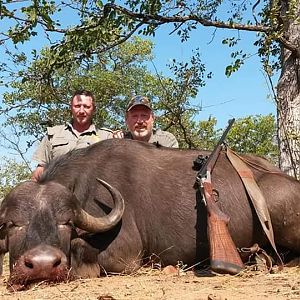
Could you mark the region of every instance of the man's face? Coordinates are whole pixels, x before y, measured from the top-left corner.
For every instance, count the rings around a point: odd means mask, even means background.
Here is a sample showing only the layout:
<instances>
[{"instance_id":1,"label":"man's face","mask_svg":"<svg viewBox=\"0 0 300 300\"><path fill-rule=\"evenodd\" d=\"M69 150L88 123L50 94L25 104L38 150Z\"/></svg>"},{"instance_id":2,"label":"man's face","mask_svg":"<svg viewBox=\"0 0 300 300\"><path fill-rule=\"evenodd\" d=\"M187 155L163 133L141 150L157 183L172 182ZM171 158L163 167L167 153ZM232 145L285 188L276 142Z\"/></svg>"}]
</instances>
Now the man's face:
<instances>
[{"instance_id":1,"label":"man's face","mask_svg":"<svg viewBox=\"0 0 300 300\"><path fill-rule=\"evenodd\" d=\"M138 105L134 107L131 110L126 113L126 124L134 139L148 142L151 136L153 127L154 120L154 116L151 110L147 107L143 105Z\"/></svg>"},{"instance_id":2,"label":"man's face","mask_svg":"<svg viewBox=\"0 0 300 300\"><path fill-rule=\"evenodd\" d=\"M92 98L89 96L81 95L77 95L72 99L71 106L71 111L73 119L73 126L85 127L89 127L92 121L92 119L95 109Z\"/></svg>"}]
</instances>

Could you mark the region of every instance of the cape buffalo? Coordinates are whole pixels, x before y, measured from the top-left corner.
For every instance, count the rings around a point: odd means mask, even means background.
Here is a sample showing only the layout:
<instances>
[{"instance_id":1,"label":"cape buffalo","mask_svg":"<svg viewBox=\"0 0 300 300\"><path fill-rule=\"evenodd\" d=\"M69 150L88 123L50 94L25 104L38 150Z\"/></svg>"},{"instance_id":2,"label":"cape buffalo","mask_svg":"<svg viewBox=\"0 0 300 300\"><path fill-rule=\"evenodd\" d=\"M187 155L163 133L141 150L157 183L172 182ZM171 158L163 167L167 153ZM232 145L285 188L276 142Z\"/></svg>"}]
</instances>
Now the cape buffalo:
<instances>
[{"instance_id":1,"label":"cape buffalo","mask_svg":"<svg viewBox=\"0 0 300 300\"><path fill-rule=\"evenodd\" d=\"M118 273L123 272L129 273L137 269L154 254L161 259L161 265L176 264L180 261L189 266L209 257L206 231L207 219L205 207L197 197L193 187L197 172L193 168L193 162L200 154L207 155L204 151L172 149L130 140L111 139L95 144L87 148L73 151L50 163L37 183L32 181L22 183L13 189L3 201L0 212L1 238L0 253L9 251L10 265L10 285L18 290L31 282L40 280L59 281L68 279L71 274L81 277L98 277L101 271ZM300 253L300 185L298 181L284 174L264 159L254 156L246 156L252 163L252 168L257 182L265 196L270 213L277 245ZM249 247L256 243L263 247L268 243L260 224L239 177L222 151L212 173L213 186L218 192L218 204L223 212L230 216L229 230L237 247ZM122 196L125 202L125 211L123 205Z\"/></svg>"}]
</instances>

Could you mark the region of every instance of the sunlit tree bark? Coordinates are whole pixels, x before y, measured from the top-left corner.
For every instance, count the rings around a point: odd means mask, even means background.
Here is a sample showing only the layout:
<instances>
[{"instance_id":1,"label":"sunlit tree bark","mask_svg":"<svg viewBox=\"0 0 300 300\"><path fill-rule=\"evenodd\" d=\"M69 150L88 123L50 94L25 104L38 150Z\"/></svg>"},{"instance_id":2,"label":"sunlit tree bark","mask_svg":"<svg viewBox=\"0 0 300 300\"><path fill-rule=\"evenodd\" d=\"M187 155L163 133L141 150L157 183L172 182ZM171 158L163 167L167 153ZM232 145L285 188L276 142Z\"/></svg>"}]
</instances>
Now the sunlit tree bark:
<instances>
[{"instance_id":1,"label":"sunlit tree bark","mask_svg":"<svg viewBox=\"0 0 300 300\"><path fill-rule=\"evenodd\" d=\"M299 50L297 51L292 51L286 48L282 44L281 49L281 72L277 87L277 101L278 123L278 131L280 155L280 167L289 174L298 178L299 180L300 172L299 166L300 164L300 59L299 55L300 47L300 25L299 21L295 20L291 22L287 19L284 23L284 37L288 40ZM282 1L282 13L284 16L289 8L288 1ZM300 9L300 4L298 4L297 10L297 14L299 17Z\"/></svg>"}]
</instances>

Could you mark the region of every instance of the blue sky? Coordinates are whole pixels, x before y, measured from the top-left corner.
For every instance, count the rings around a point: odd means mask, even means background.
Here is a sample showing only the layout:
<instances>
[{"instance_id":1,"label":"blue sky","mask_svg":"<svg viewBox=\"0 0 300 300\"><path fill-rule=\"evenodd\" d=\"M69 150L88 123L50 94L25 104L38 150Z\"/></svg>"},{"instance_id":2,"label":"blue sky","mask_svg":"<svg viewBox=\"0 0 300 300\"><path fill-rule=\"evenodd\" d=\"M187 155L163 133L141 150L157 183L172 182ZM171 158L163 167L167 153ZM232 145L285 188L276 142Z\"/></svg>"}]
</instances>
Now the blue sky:
<instances>
[{"instance_id":1,"label":"blue sky","mask_svg":"<svg viewBox=\"0 0 300 300\"><path fill-rule=\"evenodd\" d=\"M172 26L165 26L157 31L156 36L152 39L155 44L154 59L155 68L166 76L169 69L165 66L174 58L177 60L188 61L192 54L193 49L199 48L200 50L202 61L206 66L207 70L213 72L213 78L207 81L207 85L199 90L198 96L193 103L197 105L201 105L203 109L197 118L200 120L205 120L210 116L215 117L218 121L217 126L221 128L225 127L229 119L242 117L259 114L264 115L271 113L275 114L276 108L269 96L270 92L260 64L259 59L255 54L257 49L252 45L256 37L254 33L231 31L219 29L215 32L213 28L205 28L201 27L191 33L191 38L186 42L182 43L176 34L169 35L173 28ZM225 75L225 68L231 62L230 55L233 49L221 44L221 40L229 36L235 36L240 35L242 42L235 50L244 49L252 55L246 62L239 71L235 73L228 79ZM28 54L32 48L38 49L43 46L41 37L32 39L24 48ZM153 72L155 72L153 65L149 64L149 69ZM0 94L3 90L4 89L0 89Z\"/></svg>"},{"instance_id":2,"label":"blue sky","mask_svg":"<svg viewBox=\"0 0 300 300\"><path fill-rule=\"evenodd\" d=\"M232 50L226 46L221 44L221 40L228 36L229 31L220 29L215 33L213 43L212 40L213 29L205 28L201 28L193 32L190 39L187 42L181 43L179 38L176 34L170 35L171 29L164 28L156 34L154 39L155 45L155 58L154 62L158 71L163 71L166 65L173 58L180 60L186 60L192 55L192 49L200 48L201 57L208 70L213 72L213 78L207 81L206 87L200 88L195 103L202 106L204 110L198 115L199 119L204 120L211 116L215 117L218 122L217 126L222 127L226 126L227 120L233 117L238 118L259 114L266 115L270 113L275 114L276 110L274 103L270 97L270 91L259 60L259 57L255 54L257 50L253 43L256 37L255 33L239 32L230 31L230 35L235 35L239 34L242 40L241 44L237 49L245 49L252 55L241 68L240 70L232 75L228 79L225 75L225 68L231 61L230 54Z\"/></svg>"},{"instance_id":3,"label":"blue sky","mask_svg":"<svg viewBox=\"0 0 300 300\"><path fill-rule=\"evenodd\" d=\"M252 32L219 29L215 30L214 28L199 26L197 30L192 31L190 39L186 42L182 43L176 33L169 34L173 29L173 25L164 25L156 32L156 36L152 39L155 44L155 56L154 63L157 70L167 76L168 68L165 66L174 58L178 60L188 61L192 54L192 49L200 48L201 57L208 70L213 72L213 78L207 81L207 85L200 89L197 97L194 103L203 107L203 109L197 118L205 120L210 116L215 117L218 121L218 126L223 127L227 124L226 120L233 117L238 118L250 115L276 113L276 107L269 96L270 92L257 55L255 55L257 48L252 45L256 38L256 33ZM241 44L234 50L239 50L243 49L252 55L240 69L229 78L225 77L225 68L231 61L230 54L233 49L221 44L221 40L230 36L241 37ZM47 42L43 35L33 38L22 47L28 53L33 49L39 49L44 46L43 42ZM62 21L69 25L75 22L76 18L73 14L68 17L67 18L64 12ZM149 63L149 69L154 73L155 71L153 66ZM8 24L2 22L2 26L8 26Z\"/></svg>"}]
</instances>

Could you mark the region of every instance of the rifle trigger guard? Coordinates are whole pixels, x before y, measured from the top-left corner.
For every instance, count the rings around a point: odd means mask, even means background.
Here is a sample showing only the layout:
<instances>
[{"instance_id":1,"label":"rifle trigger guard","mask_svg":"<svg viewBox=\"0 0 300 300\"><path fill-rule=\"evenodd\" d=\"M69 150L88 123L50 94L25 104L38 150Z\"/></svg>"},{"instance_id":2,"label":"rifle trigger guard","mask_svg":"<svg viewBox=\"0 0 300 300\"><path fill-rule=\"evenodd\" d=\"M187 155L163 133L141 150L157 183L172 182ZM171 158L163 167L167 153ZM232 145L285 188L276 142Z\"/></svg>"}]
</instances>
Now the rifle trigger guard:
<instances>
[{"instance_id":1,"label":"rifle trigger guard","mask_svg":"<svg viewBox=\"0 0 300 300\"><path fill-rule=\"evenodd\" d=\"M212 189L214 197L215 202L218 202L219 200L219 194L218 190L214 189Z\"/></svg>"}]
</instances>

